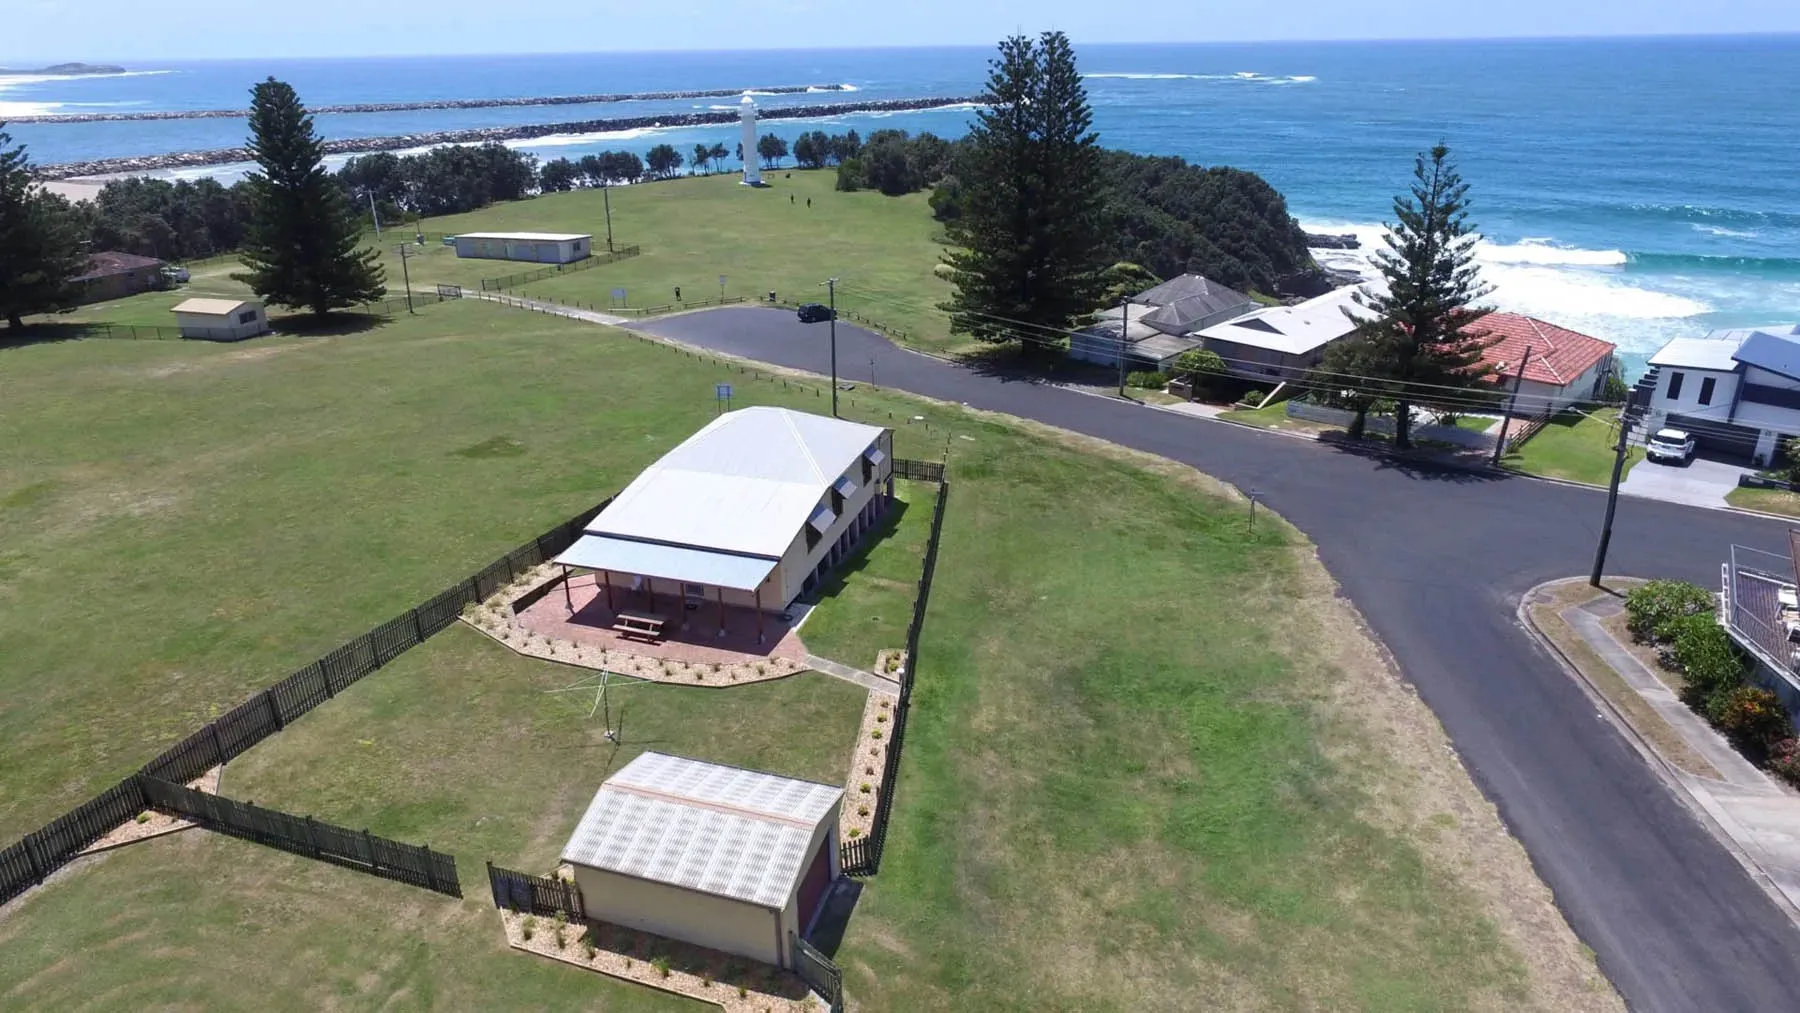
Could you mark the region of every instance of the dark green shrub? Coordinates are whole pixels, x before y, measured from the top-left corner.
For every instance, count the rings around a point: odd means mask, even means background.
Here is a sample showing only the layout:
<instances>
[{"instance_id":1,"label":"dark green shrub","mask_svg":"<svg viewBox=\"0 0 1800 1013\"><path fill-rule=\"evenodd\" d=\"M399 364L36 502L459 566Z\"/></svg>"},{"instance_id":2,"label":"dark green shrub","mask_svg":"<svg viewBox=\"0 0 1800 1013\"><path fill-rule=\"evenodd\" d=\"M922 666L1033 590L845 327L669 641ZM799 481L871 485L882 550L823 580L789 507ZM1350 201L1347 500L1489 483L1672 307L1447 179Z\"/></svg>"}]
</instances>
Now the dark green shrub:
<instances>
[{"instance_id":1,"label":"dark green shrub","mask_svg":"<svg viewBox=\"0 0 1800 1013\"><path fill-rule=\"evenodd\" d=\"M1126 383L1131 387L1145 389L1162 389L1172 378L1170 374L1157 371L1133 371L1127 374Z\"/></svg>"},{"instance_id":2,"label":"dark green shrub","mask_svg":"<svg viewBox=\"0 0 1800 1013\"><path fill-rule=\"evenodd\" d=\"M1793 728L1779 699L1773 692L1759 687L1744 685L1731 690L1724 695L1719 707L1718 726L1740 748L1754 759L1764 758L1775 743L1792 736Z\"/></svg>"},{"instance_id":3,"label":"dark green shrub","mask_svg":"<svg viewBox=\"0 0 1800 1013\"><path fill-rule=\"evenodd\" d=\"M1683 674L1686 684L1682 695L1684 702L1698 710L1709 708L1709 702L1743 685L1747 667L1745 657L1710 615L1693 615L1676 620L1672 625L1675 635L1668 651L1676 669Z\"/></svg>"},{"instance_id":4,"label":"dark green shrub","mask_svg":"<svg viewBox=\"0 0 1800 1013\"><path fill-rule=\"evenodd\" d=\"M1700 586L1683 581L1655 580L1633 589L1625 596L1629 633L1638 642L1674 640L1675 630L1667 625L1673 620L1710 611L1715 607L1713 594Z\"/></svg>"},{"instance_id":5,"label":"dark green shrub","mask_svg":"<svg viewBox=\"0 0 1800 1013\"><path fill-rule=\"evenodd\" d=\"M657 956L651 962L653 967L661 977L667 978L671 975L669 959L665 956Z\"/></svg>"},{"instance_id":6,"label":"dark green shrub","mask_svg":"<svg viewBox=\"0 0 1800 1013\"><path fill-rule=\"evenodd\" d=\"M1266 396L1265 392L1256 389L1252 389L1245 392L1245 394L1239 399L1239 403L1254 407L1259 405Z\"/></svg>"}]
</instances>

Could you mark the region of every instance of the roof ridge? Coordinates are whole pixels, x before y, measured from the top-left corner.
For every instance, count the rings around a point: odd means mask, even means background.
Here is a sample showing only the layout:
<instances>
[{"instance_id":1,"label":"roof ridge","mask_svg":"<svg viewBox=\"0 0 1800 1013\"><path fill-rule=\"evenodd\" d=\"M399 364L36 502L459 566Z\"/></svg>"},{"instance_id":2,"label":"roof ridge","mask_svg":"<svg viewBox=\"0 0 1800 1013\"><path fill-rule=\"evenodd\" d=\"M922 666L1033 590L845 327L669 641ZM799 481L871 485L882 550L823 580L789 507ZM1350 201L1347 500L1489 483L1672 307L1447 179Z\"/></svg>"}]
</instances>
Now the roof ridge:
<instances>
[{"instance_id":1,"label":"roof ridge","mask_svg":"<svg viewBox=\"0 0 1800 1013\"><path fill-rule=\"evenodd\" d=\"M812 471L816 481L825 482L827 478L818 463L809 445L801 433L795 422L794 415L791 411L777 407L773 409L780 413L784 422L799 448L804 459Z\"/></svg>"},{"instance_id":2,"label":"roof ridge","mask_svg":"<svg viewBox=\"0 0 1800 1013\"><path fill-rule=\"evenodd\" d=\"M1545 343L1549 347L1549 351L1553 353L1558 350L1554 339L1544 331L1544 327L1552 327L1557 326L1527 315L1523 318L1529 323L1532 329ZM1555 379L1558 386L1565 386L1568 381L1562 374L1550 361L1548 355L1540 354L1539 361L1544 367Z\"/></svg>"},{"instance_id":3,"label":"roof ridge","mask_svg":"<svg viewBox=\"0 0 1800 1013\"><path fill-rule=\"evenodd\" d=\"M697 798L690 795L640 786L609 781L602 784L602 790L615 790L651 800L689 806L810 831L818 821L805 821L760 810L747 808L726 802Z\"/></svg>"}]
</instances>

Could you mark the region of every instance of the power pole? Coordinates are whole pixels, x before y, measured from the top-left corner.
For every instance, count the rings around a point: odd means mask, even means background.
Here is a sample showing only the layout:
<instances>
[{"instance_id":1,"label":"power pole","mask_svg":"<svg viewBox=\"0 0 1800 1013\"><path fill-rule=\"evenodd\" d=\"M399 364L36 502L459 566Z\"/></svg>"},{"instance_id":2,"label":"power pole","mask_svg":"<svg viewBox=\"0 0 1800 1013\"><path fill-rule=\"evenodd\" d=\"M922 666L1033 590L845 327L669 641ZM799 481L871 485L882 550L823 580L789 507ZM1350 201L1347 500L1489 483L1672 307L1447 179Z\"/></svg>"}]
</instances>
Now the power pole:
<instances>
[{"instance_id":1,"label":"power pole","mask_svg":"<svg viewBox=\"0 0 1800 1013\"><path fill-rule=\"evenodd\" d=\"M1523 375L1532 350L1530 345L1527 345L1516 376L1511 397L1508 401L1504 411L1502 424L1491 463L1498 466L1505 450L1507 433L1511 418L1522 383Z\"/></svg>"},{"instance_id":2,"label":"power pole","mask_svg":"<svg viewBox=\"0 0 1800 1013\"><path fill-rule=\"evenodd\" d=\"M367 195L376 236L379 240L381 233L381 226L378 213L372 190Z\"/></svg>"},{"instance_id":3,"label":"power pole","mask_svg":"<svg viewBox=\"0 0 1800 1013\"><path fill-rule=\"evenodd\" d=\"M830 313L829 314L832 401L832 414L834 418L839 417L838 400L837 351L835 337L835 285L838 279L832 276L825 284L828 288Z\"/></svg>"},{"instance_id":4,"label":"power pole","mask_svg":"<svg viewBox=\"0 0 1800 1013\"><path fill-rule=\"evenodd\" d=\"M608 249L609 253L614 252L613 234L610 216L610 186L603 180L602 185Z\"/></svg>"},{"instance_id":5,"label":"power pole","mask_svg":"<svg viewBox=\"0 0 1800 1013\"><path fill-rule=\"evenodd\" d=\"M1121 399L1126 397L1126 351L1128 322L1128 311L1129 299L1122 296L1120 305L1121 319L1117 351L1118 359L1118 392Z\"/></svg>"},{"instance_id":6,"label":"power pole","mask_svg":"<svg viewBox=\"0 0 1800 1013\"><path fill-rule=\"evenodd\" d=\"M410 281L408 264L410 253L408 245L404 243L398 245L397 249L401 257L403 269L403 277L409 314L415 313L410 285Z\"/></svg>"},{"instance_id":7,"label":"power pole","mask_svg":"<svg viewBox=\"0 0 1800 1013\"><path fill-rule=\"evenodd\" d=\"M1590 586L1601 587L1601 580L1612 531L1620 482L1628 455L1629 435L1636 417L1628 403L1618 416L1619 434L1615 450L1616 456L1611 475L1605 516L1590 578Z\"/></svg>"}]
</instances>

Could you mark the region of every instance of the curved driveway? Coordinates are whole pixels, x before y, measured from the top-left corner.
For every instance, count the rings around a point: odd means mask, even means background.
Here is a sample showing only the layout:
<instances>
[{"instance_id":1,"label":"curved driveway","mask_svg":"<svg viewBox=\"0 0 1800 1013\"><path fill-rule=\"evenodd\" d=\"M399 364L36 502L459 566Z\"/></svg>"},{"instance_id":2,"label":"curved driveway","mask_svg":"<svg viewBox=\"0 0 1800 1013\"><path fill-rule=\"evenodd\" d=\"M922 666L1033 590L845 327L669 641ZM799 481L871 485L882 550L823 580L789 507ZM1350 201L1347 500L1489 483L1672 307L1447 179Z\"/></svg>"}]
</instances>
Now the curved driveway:
<instances>
[{"instance_id":1,"label":"curved driveway","mask_svg":"<svg viewBox=\"0 0 1800 1013\"><path fill-rule=\"evenodd\" d=\"M1634 1010L1724 1010L1800 1009L1800 933L1515 621L1520 595L1541 581L1588 572L1605 502L1602 492L1538 481L1423 468L982 372L898 349L879 335L839 323L839 365L848 380L867 382L872 359L878 384L1040 421L1173 459L1251 491L1313 538L1325 563L1442 722L1475 779L1525 847L1565 914ZM1622 497L1607 571L1687 578L1711 587L1733 541L1785 553L1785 526L1749 516ZM634 326L692 345L822 374L830 371L825 326L799 324L791 313L741 307L689 314Z\"/></svg>"}]
</instances>

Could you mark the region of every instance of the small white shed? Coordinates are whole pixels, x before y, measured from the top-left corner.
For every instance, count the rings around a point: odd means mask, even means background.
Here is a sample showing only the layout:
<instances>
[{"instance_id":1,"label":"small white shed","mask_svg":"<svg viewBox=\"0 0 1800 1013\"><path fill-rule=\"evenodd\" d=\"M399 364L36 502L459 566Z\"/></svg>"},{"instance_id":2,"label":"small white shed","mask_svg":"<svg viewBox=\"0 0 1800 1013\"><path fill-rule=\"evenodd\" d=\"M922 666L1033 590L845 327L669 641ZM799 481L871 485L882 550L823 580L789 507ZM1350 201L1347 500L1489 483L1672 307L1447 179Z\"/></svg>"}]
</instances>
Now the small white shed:
<instances>
[{"instance_id":1,"label":"small white shed","mask_svg":"<svg viewBox=\"0 0 1800 1013\"><path fill-rule=\"evenodd\" d=\"M572 868L587 916L783 967L794 966L793 937L805 937L840 871L837 830L843 791L839 787L654 752L642 753L604 782L561 855Z\"/></svg>"},{"instance_id":2,"label":"small white shed","mask_svg":"<svg viewBox=\"0 0 1800 1013\"><path fill-rule=\"evenodd\" d=\"M269 327L263 305L258 301L221 298L189 298L171 308L182 337L221 341L240 340L268 332Z\"/></svg>"},{"instance_id":3,"label":"small white shed","mask_svg":"<svg viewBox=\"0 0 1800 1013\"><path fill-rule=\"evenodd\" d=\"M496 259L557 264L575 262L591 255L592 234L531 233L527 232L475 232L454 236L458 258Z\"/></svg>"}]
</instances>

